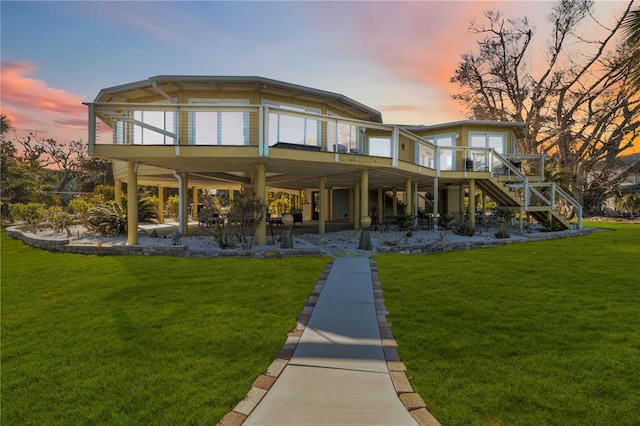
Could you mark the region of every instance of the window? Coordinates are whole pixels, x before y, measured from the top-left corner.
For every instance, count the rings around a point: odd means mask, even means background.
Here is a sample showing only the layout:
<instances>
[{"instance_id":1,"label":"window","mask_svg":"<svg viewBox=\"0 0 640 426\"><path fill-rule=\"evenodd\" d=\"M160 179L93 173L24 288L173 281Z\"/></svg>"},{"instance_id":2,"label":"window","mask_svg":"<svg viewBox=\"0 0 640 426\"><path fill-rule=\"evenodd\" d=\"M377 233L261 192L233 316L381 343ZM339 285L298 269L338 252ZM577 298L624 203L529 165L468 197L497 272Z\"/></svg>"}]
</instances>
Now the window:
<instances>
[{"instance_id":1,"label":"window","mask_svg":"<svg viewBox=\"0 0 640 426\"><path fill-rule=\"evenodd\" d=\"M423 143L417 143L416 145L418 162L417 163L418 165L430 168L434 168L436 166L433 164L434 154L434 149L427 145Z\"/></svg>"},{"instance_id":2,"label":"window","mask_svg":"<svg viewBox=\"0 0 640 426\"><path fill-rule=\"evenodd\" d=\"M272 146L279 142L290 143L294 144L318 146L320 139L320 121L307 118L289 115L279 112L269 112L269 145ZM265 102L265 105L272 106L293 112L314 113L318 113L319 111L307 108L297 106L285 105L274 102Z\"/></svg>"},{"instance_id":3,"label":"window","mask_svg":"<svg viewBox=\"0 0 640 426\"><path fill-rule=\"evenodd\" d=\"M376 156L391 158L391 138L377 137L369 137L369 155Z\"/></svg>"},{"instance_id":4,"label":"window","mask_svg":"<svg viewBox=\"0 0 640 426\"><path fill-rule=\"evenodd\" d=\"M440 149L439 162L439 166L440 170L449 171L455 171L455 157L456 159L455 151L451 149L446 149L446 147L452 147L456 146L456 134L447 134L445 135L439 135L432 137L424 138L429 142L440 147L445 147L445 149Z\"/></svg>"},{"instance_id":5,"label":"window","mask_svg":"<svg viewBox=\"0 0 640 426\"><path fill-rule=\"evenodd\" d=\"M193 145L249 145L249 112L221 111L196 111L190 113L190 128L189 143ZM188 103L196 105L248 105L248 100L194 99L190 99Z\"/></svg>"},{"instance_id":6,"label":"window","mask_svg":"<svg viewBox=\"0 0 640 426\"><path fill-rule=\"evenodd\" d=\"M177 129L176 115L175 111L133 111L133 119L134 119L132 132L133 144L146 145L156 145L175 144L175 138L169 134L176 135ZM124 131L123 129L122 139L124 142ZM124 125L122 129L127 128Z\"/></svg>"},{"instance_id":7,"label":"window","mask_svg":"<svg viewBox=\"0 0 640 426\"><path fill-rule=\"evenodd\" d=\"M501 133L469 133L469 146L475 148L489 148L500 154L505 153L506 141L506 135ZM473 151L470 153L473 164L473 171L488 171L490 162L489 155L486 151Z\"/></svg>"},{"instance_id":8,"label":"window","mask_svg":"<svg viewBox=\"0 0 640 426\"><path fill-rule=\"evenodd\" d=\"M490 148L494 149L497 153L502 154L505 152L506 135L501 133L469 133L469 141L470 147L486 148Z\"/></svg>"},{"instance_id":9,"label":"window","mask_svg":"<svg viewBox=\"0 0 640 426\"><path fill-rule=\"evenodd\" d=\"M358 126L346 124L334 121L327 121L327 142L329 150L341 153L364 153L365 128ZM329 113L329 115L337 117L337 115Z\"/></svg>"}]
</instances>

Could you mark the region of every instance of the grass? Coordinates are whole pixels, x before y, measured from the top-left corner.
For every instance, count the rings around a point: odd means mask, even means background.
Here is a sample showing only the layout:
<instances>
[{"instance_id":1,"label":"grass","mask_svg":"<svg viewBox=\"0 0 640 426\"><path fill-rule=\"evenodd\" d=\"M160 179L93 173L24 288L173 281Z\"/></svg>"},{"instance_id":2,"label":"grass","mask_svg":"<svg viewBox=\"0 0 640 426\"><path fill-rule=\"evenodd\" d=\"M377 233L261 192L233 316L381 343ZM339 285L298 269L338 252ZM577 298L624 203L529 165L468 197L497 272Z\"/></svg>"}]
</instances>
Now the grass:
<instances>
[{"instance_id":1,"label":"grass","mask_svg":"<svg viewBox=\"0 0 640 426\"><path fill-rule=\"evenodd\" d=\"M1 416L3 425L153 424L158 425L214 424L246 395L256 377L265 371L280 350L329 258L292 258L268 260L246 259L189 259L166 257L89 256L54 253L33 249L2 235L1 284L2 296L2 349Z\"/></svg>"},{"instance_id":2,"label":"grass","mask_svg":"<svg viewBox=\"0 0 640 426\"><path fill-rule=\"evenodd\" d=\"M405 362L413 389L421 395L436 418L445 425L638 425L640 401L640 224L590 223L586 226L605 226L614 232L598 232L582 237L511 245L488 249L453 252L422 256L375 255L401 358Z\"/></svg>"}]
</instances>

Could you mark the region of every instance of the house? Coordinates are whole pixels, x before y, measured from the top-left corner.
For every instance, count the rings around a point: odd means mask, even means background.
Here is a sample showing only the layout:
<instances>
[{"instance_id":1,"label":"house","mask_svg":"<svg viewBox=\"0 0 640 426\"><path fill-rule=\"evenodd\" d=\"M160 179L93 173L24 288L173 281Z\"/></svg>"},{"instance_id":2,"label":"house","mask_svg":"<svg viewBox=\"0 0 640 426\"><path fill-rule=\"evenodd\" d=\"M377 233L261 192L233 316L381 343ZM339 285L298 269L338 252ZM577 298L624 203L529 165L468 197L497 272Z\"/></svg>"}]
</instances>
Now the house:
<instances>
[{"instance_id":1,"label":"house","mask_svg":"<svg viewBox=\"0 0 640 426\"><path fill-rule=\"evenodd\" d=\"M163 187L178 187L181 195L180 225L183 232L187 230L187 191L199 188L227 190L251 190L264 199L267 189L292 193L304 220L316 220L320 234L324 232L326 220L349 220L357 230L361 220L375 205L381 216L397 214L398 205L412 215L424 209L427 200L434 218L446 212L463 210L465 193L474 194L479 190L499 204L519 212L527 211L545 220L553 220L568 228L569 224L555 209L556 198L569 197L552 183L543 182L544 156L517 154L517 139L525 136L526 126L522 123L463 121L432 126L409 126L385 124L379 112L343 95L261 77L225 76L157 76L140 81L101 90L94 102L89 103L89 155L113 161L117 192L122 182L128 182L129 200L136 200L136 185L157 185L161 195ZM137 218L130 217L129 244L137 244ZM258 244L265 244L266 224L257 230ZM466 211L475 221L475 202Z\"/></svg>"}]
</instances>

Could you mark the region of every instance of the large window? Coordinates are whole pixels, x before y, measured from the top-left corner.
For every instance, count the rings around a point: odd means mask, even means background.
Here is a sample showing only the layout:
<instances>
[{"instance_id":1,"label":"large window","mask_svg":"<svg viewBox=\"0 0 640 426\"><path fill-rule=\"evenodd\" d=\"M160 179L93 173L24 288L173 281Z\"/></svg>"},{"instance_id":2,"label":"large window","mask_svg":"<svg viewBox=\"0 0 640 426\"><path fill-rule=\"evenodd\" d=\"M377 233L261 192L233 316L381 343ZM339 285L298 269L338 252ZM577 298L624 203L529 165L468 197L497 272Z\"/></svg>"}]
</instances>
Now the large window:
<instances>
[{"instance_id":1,"label":"large window","mask_svg":"<svg viewBox=\"0 0 640 426\"><path fill-rule=\"evenodd\" d=\"M195 145L249 145L249 112L221 111L197 111L190 113L190 128L189 143ZM221 104L232 105L247 105L249 101L243 100L197 99L193 99L188 102L195 105L211 105L220 106Z\"/></svg>"},{"instance_id":2,"label":"large window","mask_svg":"<svg viewBox=\"0 0 640 426\"><path fill-rule=\"evenodd\" d=\"M327 121L327 140L328 150L341 153L364 153L365 128L359 126L342 123L335 121ZM336 114L329 113L328 115L338 117Z\"/></svg>"},{"instance_id":3,"label":"large window","mask_svg":"<svg viewBox=\"0 0 640 426\"><path fill-rule=\"evenodd\" d=\"M490 148L494 149L497 153L501 154L505 153L505 146L506 138L505 134L501 133L470 133L469 135L470 147L485 148Z\"/></svg>"},{"instance_id":4,"label":"large window","mask_svg":"<svg viewBox=\"0 0 640 426\"><path fill-rule=\"evenodd\" d=\"M287 115L286 112L269 112L269 145L272 146L279 142L304 145L320 146L320 122L309 118ZM265 105L272 106L285 110L295 112L318 113L317 110L296 106L280 104L275 102L265 102Z\"/></svg>"},{"instance_id":5,"label":"large window","mask_svg":"<svg viewBox=\"0 0 640 426\"><path fill-rule=\"evenodd\" d=\"M374 156L392 158L391 149L391 138L379 137L369 137L369 155Z\"/></svg>"},{"instance_id":6,"label":"large window","mask_svg":"<svg viewBox=\"0 0 640 426\"><path fill-rule=\"evenodd\" d=\"M132 143L140 145L155 145L174 144L177 131L176 113L173 111L133 111L133 122L131 131ZM122 125L116 125L116 138L121 138L125 142L125 132L126 126ZM118 139L116 143L122 143Z\"/></svg>"},{"instance_id":7,"label":"large window","mask_svg":"<svg viewBox=\"0 0 640 426\"><path fill-rule=\"evenodd\" d=\"M416 146L417 152L416 152L418 160L418 165L425 167L431 168L435 168L434 159L434 149L430 146L426 144L422 143L417 143Z\"/></svg>"},{"instance_id":8,"label":"large window","mask_svg":"<svg viewBox=\"0 0 640 426\"><path fill-rule=\"evenodd\" d=\"M506 142L506 138L505 134L499 133L474 133L469 133L469 145L473 148L480 148L491 149L500 154L505 153ZM488 171L490 167L490 157L487 151L473 151L469 154L472 161L474 171Z\"/></svg>"},{"instance_id":9,"label":"large window","mask_svg":"<svg viewBox=\"0 0 640 426\"><path fill-rule=\"evenodd\" d=\"M452 147L456 146L456 134L446 134L444 135L440 135L424 138L433 144L445 149L440 149L439 162L440 170L449 171L455 171L455 164L456 154L454 150L445 148Z\"/></svg>"}]
</instances>

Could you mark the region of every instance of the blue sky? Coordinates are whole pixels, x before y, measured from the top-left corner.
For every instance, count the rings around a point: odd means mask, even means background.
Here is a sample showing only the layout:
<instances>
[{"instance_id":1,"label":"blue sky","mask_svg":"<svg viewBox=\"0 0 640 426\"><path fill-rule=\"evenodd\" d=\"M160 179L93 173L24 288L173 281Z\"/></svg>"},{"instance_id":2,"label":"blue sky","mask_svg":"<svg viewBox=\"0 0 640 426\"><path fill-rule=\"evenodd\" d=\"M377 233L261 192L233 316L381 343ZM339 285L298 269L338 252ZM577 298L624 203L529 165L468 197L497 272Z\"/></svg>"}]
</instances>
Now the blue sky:
<instances>
[{"instance_id":1,"label":"blue sky","mask_svg":"<svg viewBox=\"0 0 640 426\"><path fill-rule=\"evenodd\" d=\"M382 112L385 123L432 124L465 118L461 107L449 98L455 89L449 82L461 54L473 49L475 39L467 30L472 19L481 19L484 10L499 9L508 17L528 16L537 25L540 38L544 37L545 17L554 3L543 1L303 2L255 2L63 1L30 2L1 1L2 112L8 115L19 131L31 131L60 140L86 139L86 109L80 102L93 100L100 89L163 74L208 75L256 75L340 93ZM604 20L610 20L627 3L614 1L600 1L597 8Z\"/></svg>"}]
</instances>

